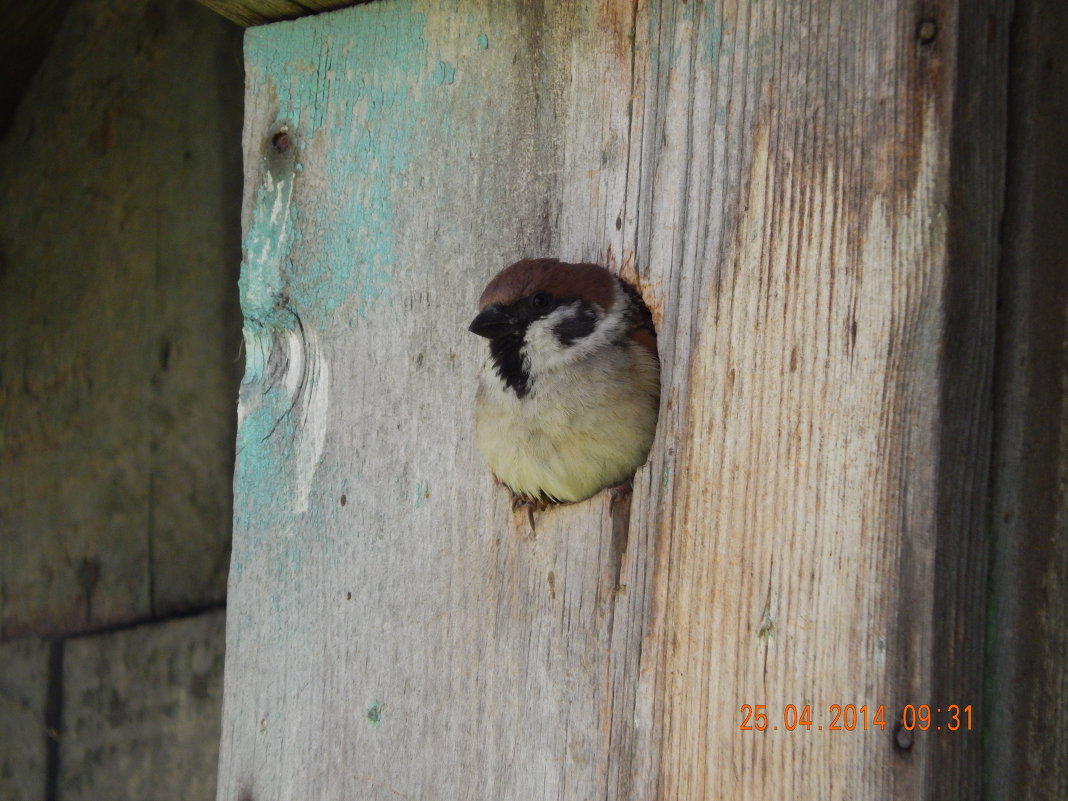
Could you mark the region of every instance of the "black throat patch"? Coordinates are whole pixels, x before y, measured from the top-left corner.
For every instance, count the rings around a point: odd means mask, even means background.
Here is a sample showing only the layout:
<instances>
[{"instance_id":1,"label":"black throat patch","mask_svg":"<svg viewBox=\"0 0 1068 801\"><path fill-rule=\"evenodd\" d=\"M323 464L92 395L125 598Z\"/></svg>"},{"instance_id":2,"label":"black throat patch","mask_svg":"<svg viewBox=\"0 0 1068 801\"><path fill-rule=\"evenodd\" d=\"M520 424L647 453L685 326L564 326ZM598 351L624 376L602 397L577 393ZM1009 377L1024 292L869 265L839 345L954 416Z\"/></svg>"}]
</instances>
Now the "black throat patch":
<instances>
[{"instance_id":1,"label":"black throat patch","mask_svg":"<svg viewBox=\"0 0 1068 801\"><path fill-rule=\"evenodd\" d=\"M524 330L493 339L490 343L491 356L497 374L508 388L512 389L520 399L524 397L530 392L530 377L524 362L521 352L523 341Z\"/></svg>"}]
</instances>

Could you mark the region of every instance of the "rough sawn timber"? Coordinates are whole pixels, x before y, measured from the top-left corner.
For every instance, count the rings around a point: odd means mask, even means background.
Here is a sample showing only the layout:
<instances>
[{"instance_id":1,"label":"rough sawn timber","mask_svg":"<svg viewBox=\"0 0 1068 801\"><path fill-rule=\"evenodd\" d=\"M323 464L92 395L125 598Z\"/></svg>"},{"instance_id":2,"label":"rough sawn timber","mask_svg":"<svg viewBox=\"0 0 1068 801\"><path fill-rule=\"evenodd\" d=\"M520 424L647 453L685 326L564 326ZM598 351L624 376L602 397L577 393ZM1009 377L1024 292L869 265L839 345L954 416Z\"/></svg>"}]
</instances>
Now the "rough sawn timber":
<instances>
[{"instance_id":1,"label":"rough sawn timber","mask_svg":"<svg viewBox=\"0 0 1068 801\"><path fill-rule=\"evenodd\" d=\"M219 799L856 799L976 797L979 732L907 733L897 725L904 704L971 705L977 729L982 719L980 684L995 230L998 212L1005 19L943 2L922 13L913 2L766 2L632 4L380 3L248 31L243 279L248 367L241 402ZM534 531L489 477L471 443L473 392L485 344L465 331L482 285L506 262L535 254L602 262L640 285L658 322L665 392L651 462L638 473L629 511L602 497L537 515ZM867 706L867 730L829 732L835 705ZM744 705L761 704L774 731L741 731ZM785 707L811 708L812 729L785 730ZM968 103L957 104L958 83L985 74Z\"/></svg>"},{"instance_id":2,"label":"rough sawn timber","mask_svg":"<svg viewBox=\"0 0 1068 801\"><path fill-rule=\"evenodd\" d=\"M242 26L253 26L283 20L293 19L353 5L362 0L197 0L202 4L224 17Z\"/></svg>"}]
</instances>

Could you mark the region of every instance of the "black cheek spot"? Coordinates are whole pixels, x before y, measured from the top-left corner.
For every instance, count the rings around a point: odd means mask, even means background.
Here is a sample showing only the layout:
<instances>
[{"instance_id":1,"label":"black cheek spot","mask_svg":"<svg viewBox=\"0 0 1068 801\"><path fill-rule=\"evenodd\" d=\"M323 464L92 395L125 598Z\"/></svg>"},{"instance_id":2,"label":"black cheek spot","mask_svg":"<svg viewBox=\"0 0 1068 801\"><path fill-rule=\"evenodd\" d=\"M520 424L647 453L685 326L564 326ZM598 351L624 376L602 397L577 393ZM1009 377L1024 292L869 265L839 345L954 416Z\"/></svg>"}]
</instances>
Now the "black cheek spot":
<instances>
[{"instance_id":1,"label":"black cheek spot","mask_svg":"<svg viewBox=\"0 0 1068 801\"><path fill-rule=\"evenodd\" d=\"M592 333L597 324L597 315L590 306L583 304L578 307L574 313L561 320L554 328L555 337L563 344L569 346L577 340L585 337Z\"/></svg>"}]
</instances>

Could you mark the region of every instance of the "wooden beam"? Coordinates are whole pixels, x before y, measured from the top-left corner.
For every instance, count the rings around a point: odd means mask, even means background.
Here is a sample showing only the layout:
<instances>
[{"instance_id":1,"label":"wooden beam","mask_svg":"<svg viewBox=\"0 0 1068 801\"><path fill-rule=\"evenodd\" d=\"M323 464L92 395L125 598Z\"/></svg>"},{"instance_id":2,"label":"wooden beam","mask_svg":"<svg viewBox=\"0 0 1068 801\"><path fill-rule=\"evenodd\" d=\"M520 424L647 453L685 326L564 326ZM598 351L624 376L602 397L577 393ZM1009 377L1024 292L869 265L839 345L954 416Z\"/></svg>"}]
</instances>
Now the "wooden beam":
<instances>
[{"instance_id":1,"label":"wooden beam","mask_svg":"<svg viewBox=\"0 0 1068 801\"><path fill-rule=\"evenodd\" d=\"M1000 210L1006 20L950 0L925 13L906 0L743 4L470 2L459 16L433 0L379 3L247 33L243 281L248 372L241 396L219 799L330 798L656 799L978 797L982 659L996 231ZM472 401L484 344L465 332L483 283L504 264L523 255L598 261L633 278L650 302L660 331L664 394L656 445L626 511L602 497L538 514L534 530L493 484L471 443ZM902 710L926 705L942 732L910 730Z\"/></svg>"},{"instance_id":2,"label":"wooden beam","mask_svg":"<svg viewBox=\"0 0 1068 801\"><path fill-rule=\"evenodd\" d=\"M48 51L70 5L70 0L9 0L4 7L4 25L0 33L0 73L5 77L0 86L0 136L6 135L22 96Z\"/></svg>"},{"instance_id":3,"label":"wooden beam","mask_svg":"<svg viewBox=\"0 0 1068 801\"><path fill-rule=\"evenodd\" d=\"M196 0L229 20L245 27L298 18L354 5L364 0Z\"/></svg>"},{"instance_id":4,"label":"wooden beam","mask_svg":"<svg viewBox=\"0 0 1068 801\"><path fill-rule=\"evenodd\" d=\"M1062 155L1068 135L1068 62L1059 56L1068 37L1068 6L1055 0L1021 0L1015 4L1012 31L1006 206L1003 227L1003 258L999 288L995 458L992 512L994 542L990 606L992 618L986 682L990 705L983 798L1068 798L1068 676L1068 518L1068 307L1068 266L1064 245L1064 221L1068 216L1068 163Z\"/></svg>"}]
</instances>

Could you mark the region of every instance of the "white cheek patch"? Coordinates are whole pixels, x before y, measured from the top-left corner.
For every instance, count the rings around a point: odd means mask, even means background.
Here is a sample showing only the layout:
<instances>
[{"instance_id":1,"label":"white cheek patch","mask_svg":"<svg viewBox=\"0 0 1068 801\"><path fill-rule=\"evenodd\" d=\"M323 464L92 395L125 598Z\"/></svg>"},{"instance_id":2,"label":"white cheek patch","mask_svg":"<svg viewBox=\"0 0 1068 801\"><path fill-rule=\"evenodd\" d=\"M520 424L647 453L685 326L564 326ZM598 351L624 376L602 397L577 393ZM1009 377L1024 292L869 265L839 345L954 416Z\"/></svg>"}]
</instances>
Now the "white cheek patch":
<instances>
[{"instance_id":1,"label":"white cheek patch","mask_svg":"<svg viewBox=\"0 0 1068 801\"><path fill-rule=\"evenodd\" d=\"M562 327L574 328L565 324L585 314L581 304L575 303L559 307L545 317L531 323L526 332L522 352L529 366L531 377L584 358L593 352L614 342L625 332L627 325L624 310L626 306L624 299L618 296L612 311L605 315L599 314L591 332L587 335L568 341L562 341L559 332Z\"/></svg>"},{"instance_id":2,"label":"white cheek patch","mask_svg":"<svg viewBox=\"0 0 1068 801\"><path fill-rule=\"evenodd\" d=\"M571 358L570 352L573 346L564 345L556 335L556 328L566 319L577 311L577 303L557 308L547 316L534 321L527 327L522 352L530 365L532 372L536 372L540 369L547 369L567 361Z\"/></svg>"}]
</instances>

